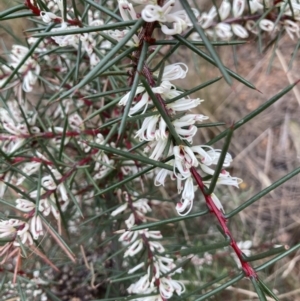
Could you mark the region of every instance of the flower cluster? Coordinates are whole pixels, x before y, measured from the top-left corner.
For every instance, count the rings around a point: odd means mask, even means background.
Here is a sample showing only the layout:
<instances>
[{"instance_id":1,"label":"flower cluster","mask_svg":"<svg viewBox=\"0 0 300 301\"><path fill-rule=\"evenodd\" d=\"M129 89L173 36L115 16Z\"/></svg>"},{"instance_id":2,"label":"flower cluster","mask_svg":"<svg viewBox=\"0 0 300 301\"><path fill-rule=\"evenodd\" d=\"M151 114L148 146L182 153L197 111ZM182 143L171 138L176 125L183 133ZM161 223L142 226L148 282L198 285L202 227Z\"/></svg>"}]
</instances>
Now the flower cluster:
<instances>
[{"instance_id":1,"label":"flower cluster","mask_svg":"<svg viewBox=\"0 0 300 301\"><path fill-rule=\"evenodd\" d=\"M0 87L5 83L9 76L11 76L13 69L18 69L17 74L13 77L15 81L10 85L14 86L19 83L19 78L22 78L22 87L25 92L31 92L37 80L41 70L41 68L38 62L34 56L28 55L29 49L26 47L19 45L13 45L9 58L9 62L8 65L2 65L0 73Z\"/></svg>"},{"instance_id":2,"label":"flower cluster","mask_svg":"<svg viewBox=\"0 0 300 301\"><path fill-rule=\"evenodd\" d=\"M200 25L205 31L206 35L213 39L228 40L234 37L244 39L248 38L250 33L257 35L261 32L272 34L278 33L282 27L291 39L299 38L300 34L299 26L298 22L300 21L300 7L297 1L279 1L277 5L273 6L273 1L252 0L248 1L244 0L233 0L232 2L228 0L223 0L219 7L214 6L207 12L200 13L197 19ZM194 33L191 38L198 41L200 38L198 34ZM270 7L273 7L272 13L266 14Z\"/></svg>"},{"instance_id":3,"label":"flower cluster","mask_svg":"<svg viewBox=\"0 0 300 301\"><path fill-rule=\"evenodd\" d=\"M152 211L147 199L136 199L130 196L127 192L123 192L124 203L110 214L114 217L129 210L129 217L125 220L126 228L118 239L126 248L124 254L124 258L128 257L133 258L139 254L146 250L147 260L141 262L127 272L131 274L138 270L143 269L147 271L139 280L131 284L127 290L129 294L153 294L153 296L138 298L133 300L140 301L144 300L151 301L162 301L171 298L174 293L181 295L185 290L184 285L179 281L172 279L172 276L176 273L181 273L182 269L176 267L174 260L166 254L166 250L160 242L163 237L160 231L146 229L134 231L132 227L146 222L146 214Z\"/></svg>"},{"instance_id":4,"label":"flower cluster","mask_svg":"<svg viewBox=\"0 0 300 301\"><path fill-rule=\"evenodd\" d=\"M204 30L207 36L213 39L228 40L234 37L245 39L249 37L249 33L257 35L260 31L264 32L273 33L279 32L282 27L292 39L299 38L300 34L299 26L300 16L300 5L296 0L288 1L279 1L274 7L273 1L253 0L235 0L231 1L227 0L223 0L219 6L214 6L207 12L201 12L194 8L192 10L199 24ZM142 11L142 17L145 21L150 22L158 21L161 25L161 30L164 34L169 35L180 34L192 25L191 21L184 10L174 11L173 7L176 0L169 0L162 6L153 3L146 5ZM193 40L200 40L199 34L195 33L191 35ZM265 14L272 6L273 8L272 13Z\"/></svg>"},{"instance_id":5,"label":"flower cluster","mask_svg":"<svg viewBox=\"0 0 300 301\"><path fill-rule=\"evenodd\" d=\"M205 174L213 176L214 172L211 166L217 164L220 156L221 151L204 145L189 146L182 144L176 146L169 135L169 130L165 121L156 110L157 114L145 118L140 129L137 130L135 137L142 141L150 142L145 149L146 153L152 151L150 158L155 160L159 160L164 156L174 156L174 159L168 163L173 167L173 173L163 169L158 172L155 181L155 186L164 185L167 174L173 179L177 179L177 190L180 195L182 192L181 201L176 205L177 212L181 215L185 215L189 213L192 208L196 188L190 170L193 167L200 167ZM162 80L161 84L156 87L152 87L152 91L163 99L165 108L171 118L176 133L183 143L185 141L192 145L193 138L197 132L196 122L201 122L209 118L201 114L186 114L177 119L178 113L183 113L197 107L204 100L186 98L184 97L172 102L172 98L179 97L182 93L169 81L185 78L188 68L184 63L176 63L175 64L166 66L163 71ZM149 105L153 102L143 86L139 86L136 92L136 96L129 112L130 116L141 111L144 113ZM220 184L236 186L241 183L241 179L233 177L223 169L219 176L217 183ZM223 166L228 167L233 158L227 153ZM129 97L129 92L120 100L119 105L126 105ZM224 210L215 194L212 194L213 199L220 210ZM205 184L211 183L206 180ZM154 73L155 77L159 73Z\"/></svg>"}]
</instances>

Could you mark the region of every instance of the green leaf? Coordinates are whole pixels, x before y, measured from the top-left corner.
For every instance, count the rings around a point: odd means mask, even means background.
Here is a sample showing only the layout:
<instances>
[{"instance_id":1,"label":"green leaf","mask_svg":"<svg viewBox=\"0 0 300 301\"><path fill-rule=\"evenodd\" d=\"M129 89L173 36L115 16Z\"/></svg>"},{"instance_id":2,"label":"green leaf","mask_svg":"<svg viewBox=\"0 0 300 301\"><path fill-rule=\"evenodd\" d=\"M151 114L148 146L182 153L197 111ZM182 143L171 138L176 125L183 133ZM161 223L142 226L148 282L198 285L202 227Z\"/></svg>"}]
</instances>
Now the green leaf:
<instances>
[{"instance_id":1,"label":"green leaf","mask_svg":"<svg viewBox=\"0 0 300 301\"><path fill-rule=\"evenodd\" d=\"M259 285L258 284L258 280L256 278L252 277L250 277L250 279L258 296L260 301L267 301L266 297L263 291L261 290Z\"/></svg>"},{"instance_id":2,"label":"green leaf","mask_svg":"<svg viewBox=\"0 0 300 301\"><path fill-rule=\"evenodd\" d=\"M203 294L200 298L195 299L194 301L202 301L207 299L212 296L214 296L218 293L222 291L228 287L234 284L240 280L244 277L243 273L242 273L238 275L225 283L212 290L207 293Z\"/></svg>"},{"instance_id":3,"label":"green leaf","mask_svg":"<svg viewBox=\"0 0 300 301\"><path fill-rule=\"evenodd\" d=\"M116 29L122 29L129 26L136 24L136 23L135 19L134 21L122 21L124 22L110 24L97 26L91 26L80 28L71 29L55 31L48 32L42 33L38 33L31 36L36 37L38 37L36 38L43 37L62 36L67 35L81 34L85 33L94 32L104 31Z\"/></svg>"},{"instance_id":4,"label":"green leaf","mask_svg":"<svg viewBox=\"0 0 300 301\"><path fill-rule=\"evenodd\" d=\"M208 195L212 194L215 188L217 182L220 175L220 173L223 167L224 162L230 143L233 132L233 129L229 128L225 143L223 147L216 167L213 175L211 181L210 185L206 193Z\"/></svg>"},{"instance_id":5,"label":"green leaf","mask_svg":"<svg viewBox=\"0 0 300 301\"><path fill-rule=\"evenodd\" d=\"M232 85L232 81L228 73L226 68L223 65L212 45L208 39L206 35L202 29L199 25L197 20L187 0L180 0L180 2L185 10L189 18L193 24L194 29L195 29L200 36L202 40L210 54L214 63L220 70L224 77L224 78L229 85Z\"/></svg>"},{"instance_id":6,"label":"green leaf","mask_svg":"<svg viewBox=\"0 0 300 301\"><path fill-rule=\"evenodd\" d=\"M91 0L85 0L85 3L87 3L94 7L100 11L106 14L119 21L123 21L123 19L119 16L114 13L113 12L102 5L98 4Z\"/></svg>"},{"instance_id":7,"label":"green leaf","mask_svg":"<svg viewBox=\"0 0 300 301\"><path fill-rule=\"evenodd\" d=\"M26 54L19 63L18 65L8 77L4 83L2 84L2 88L4 88L17 73L19 70L24 64L28 58L32 55L35 50L39 45L42 40L42 38L39 38L30 48ZM46 31L50 31L54 25L55 24L52 24L47 27Z\"/></svg>"},{"instance_id":8,"label":"green leaf","mask_svg":"<svg viewBox=\"0 0 300 301\"><path fill-rule=\"evenodd\" d=\"M209 213L208 209L205 210L197 213L196 213L184 216L181 216L167 219L158 221L156 222L146 223L136 226L134 226L129 230L134 231L150 228L158 227L162 225L170 224L171 223L176 223L185 220L189 220L195 217L203 216Z\"/></svg>"},{"instance_id":9,"label":"green leaf","mask_svg":"<svg viewBox=\"0 0 300 301\"><path fill-rule=\"evenodd\" d=\"M142 78L141 80L146 90L153 102L156 108L166 123L169 131L172 136L176 141L177 145L179 145L183 144L183 143L177 133L174 126L171 121L169 116L168 115L166 110L165 105L162 101L159 101L157 97L153 92L150 86L146 80Z\"/></svg>"},{"instance_id":10,"label":"green leaf","mask_svg":"<svg viewBox=\"0 0 300 301\"><path fill-rule=\"evenodd\" d=\"M18 277L17 280L17 288L19 295L21 301L27 301L27 299L24 293L24 289L22 288L20 279Z\"/></svg>"},{"instance_id":11,"label":"green leaf","mask_svg":"<svg viewBox=\"0 0 300 301\"><path fill-rule=\"evenodd\" d=\"M265 110L286 94L296 86L299 82L299 81L296 82L290 85L285 88L280 92L265 102L259 107L234 124L233 126L233 130L235 130L242 126ZM227 129L208 142L207 145L211 145L215 143L227 135L229 129Z\"/></svg>"},{"instance_id":12,"label":"green leaf","mask_svg":"<svg viewBox=\"0 0 300 301\"><path fill-rule=\"evenodd\" d=\"M261 265L255 268L255 271L258 272L262 270L263 270L271 265L272 265L277 262L281 259L296 251L300 248L300 243L297 244L289 249L285 252L275 257Z\"/></svg>"},{"instance_id":13,"label":"green leaf","mask_svg":"<svg viewBox=\"0 0 300 301\"><path fill-rule=\"evenodd\" d=\"M213 59L208 55L204 52L193 45L191 43L180 36L179 35L173 36L184 45L191 49L194 52L209 62L215 66L217 66L217 65ZM256 89L255 86L236 73L232 71L226 67L224 67L224 68L229 75L236 79L250 88L255 89Z\"/></svg>"},{"instance_id":14,"label":"green leaf","mask_svg":"<svg viewBox=\"0 0 300 301\"><path fill-rule=\"evenodd\" d=\"M132 84L130 93L128 97L128 100L125 107L118 132L118 142L120 139L122 140L123 133L126 126L126 122L128 118L129 111L131 107L132 102L136 94L136 91L140 81L140 75L144 66L145 61L146 59L148 48L148 44L144 42L140 55L137 68L134 77L133 84Z\"/></svg>"},{"instance_id":15,"label":"green leaf","mask_svg":"<svg viewBox=\"0 0 300 301\"><path fill-rule=\"evenodd\" d=\"M222 77L218 77L216 78L215 78L206 82L195 87L186 91L175 97L166 101L165 100L165 104L168 104L185 97L185 96L189 96L191 94L208 86L222 79Z\"/></svg>"},{"instance_id":16,"label":"green leaf","mask_svg":"<svg viewBox=\"0 0 300 301\"><path fill-rule=\"evenodd\" d=\"M80 89L91 81L97 76L98 76L107 69L106 65L111 63L111 60L115 54L116 54L121 50L137 31L139 28L143 23L143 19L139 19L136 23L129 31L123 39L113 48L107 54L91 71L87 73L80 83L79 83L71 89L67 91L60 96L60 100L65 98L74 92Z\"/></svg>"},{"instance_id":17,"label":"green leaf","mask_svg":"<svg viewBox=\"0 0 300 301\"><path fill-rule=\"evenodd\" d=\"M265 252L260 253L256 255L250 256L243 256L245 257L244 260L248 262L249 262L266 258L267 257L275 255L279 253L281 253L287 250L288 250L287 246L283 246L279 247L273 248L272 249Z\"/></svg>"},{"instance_id":18,"label":"green leaf","mask_svg":"<svg viewBox=\"0 0 300 301\"><path fill-rule=\"evenodd\" d=\"M277 297L272 291L262 280L258 278L258 280L257 278L258 284L261 290L267 295L272 298L276 301L280 301L279 300Z\"/></svg>"},{"instance_id":19,"label":"green leaf","mask_svg":"<svg viewBox=\"0 0 300 301\"><path fill-rule=\"evenodd\" d=\"M190 247L186 249L182 249L175 251L180 253L182 256L186 256L192 254L197 254L214 251L225 247L230 246L230 240L225 240L227 241L216 243L212 243L198 247Z\"/></svg>"},{"instance_id":20,"label":"green leaf","mask_svg":"<svg viewBox=\"0 0 300 301\"><path fill-rule=\"evenodd\" d=\"M141 156L129 153L126 151L110 147L100 144L93 143L89 143L89 145L95 148L97 148L112 154L115 154L128 159L134 160L148 164L153 166L154 167L158 167L173 171L172 170L174 169L171 166L162 162L150 159L149 158L145 156Z\"/></svg>"},{"instance_id":21,"label":"green leaf","mask_svg":"<svg viewBox=\"0 0 300 301\"><path fill-rule=\"evenodd\" d=\"M6 10L1 12L0 15L0 20L1 20L5 17L15 12L20 10L27 9L27 7L23 4L19 4L21 5L17 5L10 8Z\"/></svg>"},{"instance_id":22,"label":"green leaf","mask_svg":"<svg viewBox=\"0 0 300 301\"><path fill-rule=\"evenodd\" d=\"M253 203L262 198L262 197L281 185L296 175L300 173L300 167L294 170L270 185L266 188L262 190L244 203L240 206L233 210L229 213L225 215L226 218L230 218L242 211Z\"/></svg>"}]
</instances>

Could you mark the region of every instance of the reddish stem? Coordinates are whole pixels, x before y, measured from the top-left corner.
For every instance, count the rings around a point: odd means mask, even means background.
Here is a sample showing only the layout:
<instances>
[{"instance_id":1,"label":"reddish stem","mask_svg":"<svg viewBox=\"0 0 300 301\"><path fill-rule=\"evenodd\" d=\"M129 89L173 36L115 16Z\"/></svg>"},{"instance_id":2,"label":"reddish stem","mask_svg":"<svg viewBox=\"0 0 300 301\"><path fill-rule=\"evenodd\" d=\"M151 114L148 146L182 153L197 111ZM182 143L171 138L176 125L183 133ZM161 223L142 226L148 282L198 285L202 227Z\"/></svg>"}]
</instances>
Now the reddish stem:
<instances>
[{"instance_id":1,"label":"reddish stem","mask_svg":"<svg viewBox=\"0 0 300 301\"><path fill-rule=\"evenodd\" d=\"M25 6L27 6L32 12L34 14L37 16L40 16L41 12L41 10L36 6L31 3L31 0L25 0ZM66 20L66 22L71 25L80 26L81 28L82 24L81 21L80 21L77 19L70 19ZM53 19L53 22L57 23L61 23L63 22L62 18L61 18L57 17L59 18Z\"/></svg>"},{"instance_id":2,"label":"reddish stem","mask_svg":"<svg viewBox=\"0 0 300 301\"><path fill-rule=\"evenodd\" d=\"M248 262L244 260L242 251L241 250L238 246L229 229L227 225L227 220L224 216L222 212L217 208L214 202L211 197L211 195L207 195L205 191L205 187L204 185L201 177L197 171L195 167L191 167L191 172L201 191L205 199L207 205L211 213L213 213L219 222L220 225L224 233L230 240L230 244L240 261L243 270L246 276L246 277L250 277L257 278L257 275L255 271L252 267Z\"/></svg>"}]
</instances>

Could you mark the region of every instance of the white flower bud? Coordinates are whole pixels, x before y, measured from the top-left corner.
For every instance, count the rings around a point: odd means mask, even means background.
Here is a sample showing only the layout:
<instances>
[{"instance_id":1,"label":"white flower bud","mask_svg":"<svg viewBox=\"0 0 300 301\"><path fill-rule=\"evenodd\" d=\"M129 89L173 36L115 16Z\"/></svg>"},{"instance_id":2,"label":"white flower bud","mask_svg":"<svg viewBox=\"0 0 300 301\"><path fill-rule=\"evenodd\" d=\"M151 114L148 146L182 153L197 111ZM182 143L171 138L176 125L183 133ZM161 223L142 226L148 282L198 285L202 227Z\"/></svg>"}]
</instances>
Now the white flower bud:
<instances>
[{"instance_id":1,"label":"white flower bud","mask_svg":"<svg viewBox=\"0 0 300 301\"><path fill-rule=\"evenodd\" d=\"M245 0L234 0L233 2L233 6L232 8L233 12L233 16L235 17L239 17L242 16L243 13L245 8Z\"/></svg>"},{"instance_id":2,"label":"white flower bud","mask_svg":"<svg viewBox=\"0 0 300 301\"><path fill-rule=\"evenodd\" d=\"M227 0L223 0L223 1L220 6L218 12L219 10L219 13L221 21L225 20L229 16L231 9L231 3Z\"/></svg>"},{"instance_id":3,"label":"white flower bud","mask_svg":"<svg viewBox=\"0 0 300 301\"><path fill-rule=\"evenodd\" d=\"M274 28L274 23L271 21L267 19L264 19L260 21L259 24L260 28L265 31L270 32L272 32L273 31L275 27Z\"/></svg>"},{"instance_id":4,"label":"white flower bud","mask_svg":"<svg viewBox=\"0 0 300 301\"><path fill-rule=\"evenodd\" d=\"M54 14L50 12L42 11L40 13L41 19L42 17L43 22L48 23L52 22L52 20L59 18Z\"/></svg>"},{"instance_id":5,"label":"white flower bud","mask_svg":"<svg viewBox=\"0 0 300 301\"><path fill-rule=\"evenodd\" d=\"M249 35L248 33L244 27L238 24L232 24L232 30L234 34L240 38L245 39L246 37L247 39Z\"/></svg>"}]
</instances>

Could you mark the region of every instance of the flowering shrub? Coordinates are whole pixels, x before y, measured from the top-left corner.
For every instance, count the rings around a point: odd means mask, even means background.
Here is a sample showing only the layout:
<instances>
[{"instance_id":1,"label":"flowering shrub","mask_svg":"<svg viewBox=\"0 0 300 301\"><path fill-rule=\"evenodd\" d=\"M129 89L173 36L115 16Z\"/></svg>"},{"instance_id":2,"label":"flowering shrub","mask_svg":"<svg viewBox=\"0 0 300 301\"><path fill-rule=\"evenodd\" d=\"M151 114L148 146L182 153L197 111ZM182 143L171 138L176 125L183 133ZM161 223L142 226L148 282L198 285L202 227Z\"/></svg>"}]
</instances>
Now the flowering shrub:
<instances>
[{"instance_id":1,"label":"flowering shrub","mask_svg":"<svg viewBox=\"0 0 300 301\"><path fill-rule=\"evenodd\" d=\"M1 13L2 20L17 17L20 10L27 9L36 26L27 31L26 45L13 45L0 68L1 104L0 113L1 168L0 196L2 204L9 207L1 216L0 226L2 274L8 275L3 298L17 298L24 300L63 300L80 295L83 300L129 300L123 296L132 295L131 300L150 301L163 301L176 297L185 300L192 294L185 286L190 284L184 280L184 267L190 260L195 267L213 264L213 252L231 246L229 254L236 263L236 275L227 275L227 282L202 294L197 300L203 300L245 277L250 279L260 299L265 301L266 295L277 298L259 277L250 259L252 241L236 242L226 221L280 184L276 183L228 214L222 200L223 189L214 189L220 185L239 187L242 180L230 174L228 170L233 159L228 150L233 132L261 112L295 86L291 85L276 95L260 108L240 121L229 125L228 129L208 143L199 143L195 136L203 127L219 125L205 122L210 118L199 113L203 99L193 98L191 94L219 80L214 79L185 91L178 85L185 80L189 71L188 62L172 63L168 60L178 47L184 45L219 68L228 84L234 78L254 89L252 84L224 66L216 54L213 45L234 44L231 38L244 39L257 35L273 36L284 30L292 40L299 38L299 22L300 6L297 1L224 0L219 6L213 6L207 11L191 8L187 1L133 1L137 6L126 0L97 2L86 0L79 4L69 1L26 0L24 4ZM215 216L224 239L208 245L204 251L189 243L184 248L171 246L166 228L161 226L209 214ZM80 279L88 288L86 292L60 295L55 283L63 284L73 274L60 274L65 268L66 260L71 260L67 265L85 265ZM163 220L160 212L169 202L174 203L177 216ZM297 245L287 251L283 246L269 250L264 257L280 253L278 259L297 249ZM211 144L226 136L223 149L215 149ZM168 200L159 193L165 188L176 193ZM201 194L206 206L201 212L195 204ZM173 46L163 58L159 52L165 45ZM37 256L38 263L29 264L31 255ZM284 181L299 173L297 169L285 177ZM205 46L211 55L204 53L197 45ZM173 8L180 2L183 10Z\"/></svg>"}]
</instances>

